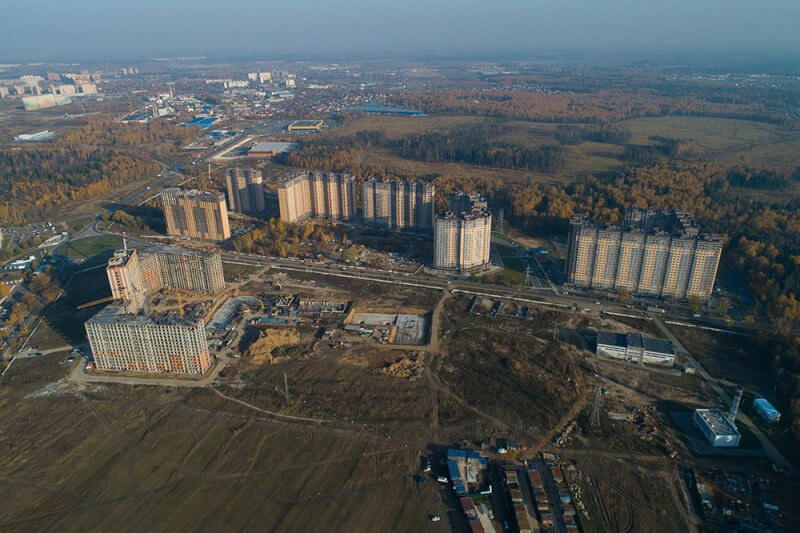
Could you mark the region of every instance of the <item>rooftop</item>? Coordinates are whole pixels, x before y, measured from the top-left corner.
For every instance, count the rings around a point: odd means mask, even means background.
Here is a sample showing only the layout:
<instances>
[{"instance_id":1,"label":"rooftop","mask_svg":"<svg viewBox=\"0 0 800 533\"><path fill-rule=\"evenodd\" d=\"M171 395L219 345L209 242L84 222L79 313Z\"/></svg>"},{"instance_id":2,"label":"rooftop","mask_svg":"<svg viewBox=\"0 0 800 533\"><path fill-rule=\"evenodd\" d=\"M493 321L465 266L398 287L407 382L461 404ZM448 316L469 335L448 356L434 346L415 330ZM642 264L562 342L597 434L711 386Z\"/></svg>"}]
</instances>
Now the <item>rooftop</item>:
<instances>
[{"instance_id":1,"label":"rooftop","mask_svg":"<svg viewBox=\"0 0 800 533\"><path fill-rule=\"evenodd\" d=\"M122 324L138 326L157 325L168 325L177 326L196 327L198 323L202 326L202 321L193 321L180 316L173 312L162 315L146 314L131 314L128 304L123 303L112 303L102 309L85 323L90 324Z\"/></svg>"},{"instance_id":2,"label":"rooftop","mask_svg":"<svg viewBox=\"0 0 800 533\"><path fill-rule=\"evenodd\" d=\"M695 411L705 422L715 435L719 436L730 435L740 435L736 428L719 409L713 409L696 409Z\"/></svg>"},{"instance_id":3,"label":"rooftop","mask_svg":"<svg viewBox=\"0 0 800 533\"><path fill-rule=\"evenodd\" d=\"M645 351L659 353L674 354L674 348L670 340L647 337L635 332L621 333L606 331L597 331L597 345L615 346L621 348L644 348Z\"/></svg>"},{"instance_id":4,"label":"rooftop","mask_svg":"<svg viewBox=\"0 0 800 533\"><path fill-rule=\"evenodd\" d=\"M225 197L223 193L218 191L202 191L195 189L185 189L177 187L168 187L170 188L165 188L163 194L170 194L188 198L193 198L206 199L214 201L224 201Z\"/></svg>"},{"instance_id":5,"label":"rooftop","mask_svg":"<svg viewBox=\"0 0 800 533\"><path fill-rule=\"evenodd\" d=\"M261 142L253 145L248 152L249 154L262 153L269 153L273 154L282 153L286 153L297 147L297 143L279 142Z\"/></svg>"}]
</instances>

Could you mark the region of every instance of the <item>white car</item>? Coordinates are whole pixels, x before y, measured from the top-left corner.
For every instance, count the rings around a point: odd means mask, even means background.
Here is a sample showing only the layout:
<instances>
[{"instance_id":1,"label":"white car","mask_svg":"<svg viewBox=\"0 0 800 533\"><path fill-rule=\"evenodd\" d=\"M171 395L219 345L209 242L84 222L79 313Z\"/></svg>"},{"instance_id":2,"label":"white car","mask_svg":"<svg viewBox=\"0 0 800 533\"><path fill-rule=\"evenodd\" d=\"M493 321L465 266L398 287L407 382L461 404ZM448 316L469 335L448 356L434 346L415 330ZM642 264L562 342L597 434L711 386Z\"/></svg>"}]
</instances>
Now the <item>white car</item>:
<instances>
[{"instance_id":1,"label":"white car","mask_svg":"<svg viewBox=\"0 0 800 533\"><path fill-rule=\"evenodd\" d=\"M433 522L437 522L441 520L441 517L438 515L434 515L430 517L430 520Z\"/></svg>"}]
</instances>

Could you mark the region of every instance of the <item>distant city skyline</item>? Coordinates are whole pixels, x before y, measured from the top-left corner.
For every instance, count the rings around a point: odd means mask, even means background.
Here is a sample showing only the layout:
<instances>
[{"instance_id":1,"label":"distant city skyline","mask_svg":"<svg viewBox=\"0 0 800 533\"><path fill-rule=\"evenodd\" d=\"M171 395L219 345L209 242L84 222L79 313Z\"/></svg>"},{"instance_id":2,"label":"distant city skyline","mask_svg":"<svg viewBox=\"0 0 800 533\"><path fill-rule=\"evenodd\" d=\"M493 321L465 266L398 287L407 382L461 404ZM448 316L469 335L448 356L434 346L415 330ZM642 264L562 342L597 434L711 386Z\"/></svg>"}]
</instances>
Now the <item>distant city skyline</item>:
<instances>
[{"instance_id":1,"label":"distant city skyline","mask_svg":"<svg viewBox=\"0 0 800 533\"><path fill-rule=\"evenodd\" d=\"M255 0L173 0L125 2L111 0L39 1L34 6L18 1L4 6L0 20L0 57L3 61L70 60L97 61L165 56L250 57L284 57L288 55L325 57L346 56L534 54L554 51L585 52L761 52L793 54L800 50L800 34L795 29L800 16L800 2L785 0L758 2L738 0L674 1L657 3L628 0L573 0L569 1L505 0L490 3L473 0L409 1L387 7L365 0L270 2Z\"/></svg>"}]
</instances>

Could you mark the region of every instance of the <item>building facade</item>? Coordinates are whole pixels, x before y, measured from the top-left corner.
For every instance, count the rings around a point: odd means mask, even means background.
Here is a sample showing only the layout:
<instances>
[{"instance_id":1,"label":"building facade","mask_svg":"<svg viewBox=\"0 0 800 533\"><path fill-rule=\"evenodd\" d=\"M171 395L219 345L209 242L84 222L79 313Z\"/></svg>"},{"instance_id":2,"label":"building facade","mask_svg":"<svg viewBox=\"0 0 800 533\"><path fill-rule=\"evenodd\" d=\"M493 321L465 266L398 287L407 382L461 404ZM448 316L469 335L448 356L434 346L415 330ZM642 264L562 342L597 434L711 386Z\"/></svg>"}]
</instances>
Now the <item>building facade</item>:
<instances>
[{"instance_id":1,"label":"building facade","mask_svg":"<svg viewBox=\"0 0 800 533\"><path fill-rule=\"evenodd\" d=\"M216 191L183 190L176 188L168 188L162 194L162 202L168 235L178 236L218 242L230 238L230 230L225 195Z\"/></svg>"},{"instance_id":2,"label":"building facade","mask_svg":"<svg viewBox=\"0 0 800 533\"><path fill-rule=\"evenodd\" d=\"M686 213L635 209L628 211L624 228L612 227L603 228L590 224L586 217L573 217L570 226L567 260L565 266L565 279L567 284L591 289L612 290L623 289L635 294L684 299L695 296L705 300L711 296L722 249L722 240L719 236L699 234Z\"/></svg>"},{"instance_id":3,"label":"building facade","mask_svg":"<svg viewBox=\"0 0 800 533\"><path fill-rule=\"evenodd\" d=\"M281 220L288 222L294 222L307 218L314 218L330 220L349 220L353 218L356 212L355 199L355 188L353 176L346 174L319 172L305 172L284 179L278 186L278 195Z\"/></svg>"},{"instance_id":4,"label":"building facade","mask_svg":"<svg viewBox=\"0 0 800 533\"><path fill-rule=\"evenodd\" d=\"M638 333L619 333L603 331L597 331L596 354L637 363L648 363L670 365L674 364L675 354L673 344L668 340L646 337Z\"/></svg>"},{"instance_id":5,"label":"building facade","mask_svg":"<svg viewBox=\"0 0 800 533\"><path fill-rule=\"evenodd\" d=\"M364 182L362 187L363 217L366 223L391 229L403 229L407 228L425 230L432 230L435 214L435 186L417 182L404 182L369 180Z\"/></svg>"},{"instance_id":6,"label":"building facade","mask_svg":"<svg viewBox=\"0 0 800 533\"><path fill-rule=\"evenodd\" d=\"M176 316L159 317L129 314L126 305L113 304L106 307L84 324L96 367L100 370L146 372L156 373L167 372L202 374L211 366L212 358L209 352L203 320L192 321Z\"/></svg>"},{"instance_id":7,"label":"building facade","mask_svg":"<svg viewBox=\"0 0 800 533\"><path fill-rule=\"evenodd\" d=\"M261 171L256 169L250 169L244 170L240 168L233 168L226 171L226 180L229 211L251 214L263 212L265 208L263 180Z\"/></svg>"},{"instance_id":8,"label":"building facade","mask_svg":"<svg viewBox=\"0 0 800 533\"><path fill-rule=\"evenodd\" d=\"M469 213L461 213L457 215L451 212L445 215L436 217L434 225L434 267L438 269L461 270L471 270L488 264L490 255L491 235L491 214L486 209L476 209Z\"/></svg>"},{"instance_id":9,"label":"building facade","mask_svg":"<svg viewBox=\"0 0 800 533\"><path fill-rule=\"evenodd\" d=\"M167 287L205 293L220 293L225 287L220 253L197 252L173 247L141 252L134 249L117 250L108 262L107 273L113 298L118 301L129 301L132 305L134 314L146 306L146 295L150 292Z\"/></svg>"}]
</instances>

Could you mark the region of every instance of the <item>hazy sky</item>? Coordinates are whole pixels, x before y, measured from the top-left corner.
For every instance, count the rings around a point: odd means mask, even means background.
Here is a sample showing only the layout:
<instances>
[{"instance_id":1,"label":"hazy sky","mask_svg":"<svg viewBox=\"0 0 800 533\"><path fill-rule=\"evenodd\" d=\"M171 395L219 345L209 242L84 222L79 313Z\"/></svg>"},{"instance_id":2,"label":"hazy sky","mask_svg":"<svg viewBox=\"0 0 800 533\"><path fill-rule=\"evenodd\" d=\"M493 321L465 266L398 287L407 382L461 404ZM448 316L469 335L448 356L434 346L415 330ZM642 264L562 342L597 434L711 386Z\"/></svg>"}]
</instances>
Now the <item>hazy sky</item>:
<instances>
[{"instance_id":1,"label":"hazy sky","mask_svg":"<svg viewBox=\"0 0 800 533\"><path fill-rule=\"evenodd\" d=\"M212 57L301 55L355 55L432 54L512 52L520 55L552 51L745 51L800 52L800 0L398 0L158 0L4 0L0 6L0 59L108 59L176 55L204 55Z\"/></svg>"}]
</instances>

